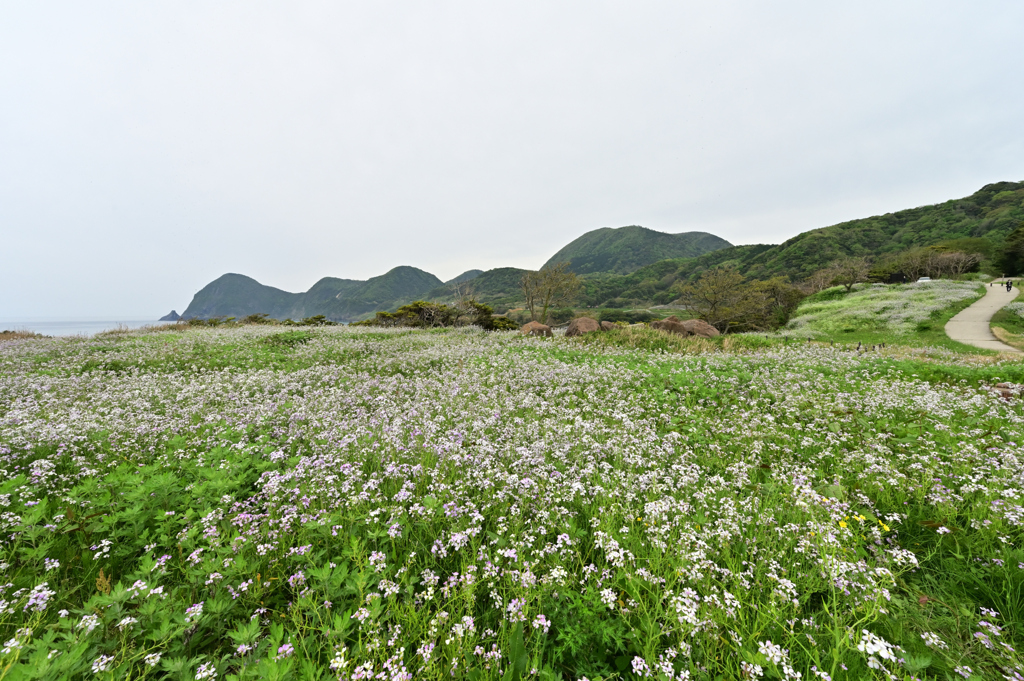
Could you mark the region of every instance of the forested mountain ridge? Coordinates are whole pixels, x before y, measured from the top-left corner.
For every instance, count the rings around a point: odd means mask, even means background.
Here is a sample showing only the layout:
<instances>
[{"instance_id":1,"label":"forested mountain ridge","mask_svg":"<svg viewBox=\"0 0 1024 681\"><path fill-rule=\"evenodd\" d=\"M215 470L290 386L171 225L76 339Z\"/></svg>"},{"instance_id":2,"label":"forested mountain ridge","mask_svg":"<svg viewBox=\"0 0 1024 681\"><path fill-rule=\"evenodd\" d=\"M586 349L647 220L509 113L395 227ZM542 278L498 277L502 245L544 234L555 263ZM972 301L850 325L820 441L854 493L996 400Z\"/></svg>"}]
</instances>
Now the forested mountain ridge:
<instances>
[{"instance_id":1,"label":"forested mountain ridge","mask_svg":"<svg viewBox=\"0 0 1024 681\"><path fill-rule=\"evenodd\" d=\"M542 267L547 267L568 261L570 270L580 275L602 272L617 274L627 274L649 264L667 259L696 256L731 246L728 241L707 232L690 232L674 234L664 233L636 225L617 228L601 228L585 233L556 252Z\"/></svg>"},{"instance_id":2,"label":"forested mountain ridge","mask_svg":"<svg viewBox=\"0 0 1024 681\"><path fill-rule=\"evenodd\" d=\"M706 233L665 234L637 226L592 230L561 249L544 266L567 261L581 274L583 286L579 304L590 307L623 307L667 303L674 299L677 282L692 280L705 271L726 264L752 280L782 276L796 283L844 256L862 256L877 259L912 248L948 244L970 239L972 248L981 245L991 259L1002 250L1007 236L1024 223L1024 182L1001 182L987 185L968 197L846 222L801 233L781 244L729 246L728 242ZM367 281L324 278L305 293L289 293L238 274L225 274L198 292L182 317L244 316L261 312L278 319L297 319L322 313L333 321L352 321L420 299L446 301L468 294L500 311L522 304L519 282L528 270L506 267L486 271L470 270L447 282L414 267L401 267ZM701 251L693 257L663 257L677 247Z\"/></svg>"}]
</instances>

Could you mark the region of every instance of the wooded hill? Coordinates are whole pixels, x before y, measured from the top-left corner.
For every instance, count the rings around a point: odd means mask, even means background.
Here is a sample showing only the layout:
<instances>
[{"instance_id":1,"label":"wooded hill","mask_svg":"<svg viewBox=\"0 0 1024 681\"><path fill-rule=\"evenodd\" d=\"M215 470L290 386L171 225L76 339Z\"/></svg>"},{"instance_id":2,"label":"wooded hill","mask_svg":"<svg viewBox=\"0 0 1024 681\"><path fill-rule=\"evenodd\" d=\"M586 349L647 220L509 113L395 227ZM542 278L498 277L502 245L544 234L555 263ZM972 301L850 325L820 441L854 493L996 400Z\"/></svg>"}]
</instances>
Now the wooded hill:
<instances>
[{"instance_id":1,"label":"wooded hill","mask_svg":"<svg viewBox=\"0 0 1024 681\"><path fill-rule=\"evenodd\" d=\"M591 307L625 307L650 303L663 304L673 299L672 287L678 282L692 280L705 270L724 265L734 267L747 278L760 279L783 276L796 283L844 256L879 258L913 248L947 244L954 249L966 243L969 248L983 253L989 264L1002 251L1007 236L1024 223L1024 182L1001 182L988 185L970 196L937 204L847 222L802 233L778 245L747 245L730 247L696 257L667 260L644 267L628 275L593 274L584 277L584 293L580 304Z\"/></svg>"},{"instance_id":2,"label":"wooded hill","mask_svg":"<svg viewBox=\"0 0 1024 681\"><path fill-rule=\"evenodd\" d=\"M646 265L662 260L698 256L732 246L728 241L707 232L690 232L674 234L660 232L639 226L628 226L619 228L603 228L590 231L566 245L551 257L541 268L546 268L562 262L568 262L570 271L580 275L597 273L628 274Z\"/></svg>"}]
</instances>

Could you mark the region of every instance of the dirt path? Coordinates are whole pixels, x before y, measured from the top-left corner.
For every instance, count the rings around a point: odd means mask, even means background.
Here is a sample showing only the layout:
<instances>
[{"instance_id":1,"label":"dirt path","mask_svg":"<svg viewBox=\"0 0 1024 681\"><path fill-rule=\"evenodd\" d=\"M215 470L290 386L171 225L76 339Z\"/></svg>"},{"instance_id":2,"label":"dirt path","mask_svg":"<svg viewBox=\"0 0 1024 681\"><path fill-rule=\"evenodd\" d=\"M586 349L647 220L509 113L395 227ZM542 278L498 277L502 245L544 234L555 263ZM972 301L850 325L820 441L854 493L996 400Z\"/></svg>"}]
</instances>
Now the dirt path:
<instances>
[{"instance_id":1,"label":"dirt path","mask_svg":"<svg viewBox=\"0 0 1024 681\"><path fill-rule=\"evenodd\" d=\"M997 311L1015 299L1019 293L1016 287L1010 292L1006 292L1005 285L997 284L987 288L986 295L982 298L950 319L945 328L946 334L952 339L975 347L1009 353L1024 354L1019 350L1001 342L993 334L990 328L990 320Z\"/></svg>"}]
</instances>

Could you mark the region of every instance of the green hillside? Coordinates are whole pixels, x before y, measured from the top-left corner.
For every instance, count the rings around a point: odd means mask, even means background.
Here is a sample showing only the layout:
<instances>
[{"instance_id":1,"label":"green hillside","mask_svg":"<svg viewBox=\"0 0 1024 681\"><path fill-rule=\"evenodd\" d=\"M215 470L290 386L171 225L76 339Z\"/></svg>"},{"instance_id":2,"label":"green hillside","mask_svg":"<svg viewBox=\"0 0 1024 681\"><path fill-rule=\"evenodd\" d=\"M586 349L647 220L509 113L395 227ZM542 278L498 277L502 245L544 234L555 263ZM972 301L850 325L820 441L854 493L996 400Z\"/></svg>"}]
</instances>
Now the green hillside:
<instances>
[{"instance_id":1,"label":"green hillside","mask_svg":"<svg viewBox=\"0 0 1024 681\"><path fill-rule=\"evenodd\" d=\"M264 313L275 319L298 319L321 314L334 321L353 321L379 310L394 308L408 300L418 298L442 283L436 276L413 267L399 266L383 275L364 281L329 278L321 279L305 293L291 293L264 285L249 277L237 274L225 274L199 291L183 314L182 318L243 317L251 314Z\"/></svg>"},{"instance_id":2,"label":"green hillside","mask_svg":"<svg viewBox=\"0 0 1024 681\"><path fill-rule=\"evenodd\" d=\"M522 297L520 283L523 276L528 270L511 267L497 268L483 272L470 280L469 285L465 292L471 294L477 301L491 306L498 312L502 312L521 303ZM429 291L423 297L431 301L448 302L454 298L450 282Z\"/></svg>"},{"instance_id":3,"label":"green hillside","mask_svg":"<svg viewBox=\"0 0 1024 681\"><path fill-rule=\"evenodd\" d=\"M262 312L276 318L284 318L292 315L292 310L299 302L302 294L292 293L261 284L256 280L241 274L229 273L221 276L196 293L192 301L181 316L186 319L193 318L208 318L218 316L234 316L239 317Z\"/></svg>"},{"instance_id":4,"label":"green hillside","mask_svg":"<svg viewBox=\"0 0 1024 681\"><path fill-rule=\"evenodd\" d=\"M649 264L666 259L697 256L731 246L729 242L714 235L703 232L690 232L678 234L670 234L656 231L639 226L628 226L619 228L602 228L588 232L566 245L547 261L543 267L548 267L561 262L569 262L571 270L581 275L601 272L627 274Z\"/></svg>"},{"instance_id":5,"label":"green hillside","mask_svg":"<svg viewBox=\"0 0 1024 681\"><path fill-rule=\"evenodd\" d=\"M676 297L672 290L677 282L690 279L694 274L716 267L726 265L741 269L746 261L774 247L770 245L743 245L720 250L694 258L683 258L659 261L627 275L596 274L583 277L583 291L580 304L590 307L628 307L650 303L661 304L668 303Z\"/></svg>"},{"instance_id":6,"label":"green hillside","mask_svg":"<svg viewBox=\"0 0 1024 681\"><path fill-rule=\"evenodd\" d=\"M658 304L669 302L673 297L671 290L675 282L691 280L707 269L725 265L735 267L747 277L761 280L782 275L797 283L843 256L862 256L875 258L917 247L926 247L971 238L972 248L980 245L991 254L999 254L1007 236L1024 222L1024 182L1003 182L987 185L971 196L942 203L847 222L802 233L778 245L748 245L725 248L694 258L679 258L655 263L627 275L593 274L585 277L582 304L589 306L628 307L652 302Z\"/></svg>"},{"instance_id":7,"label":"green hillside","mask_svg":"<svg viewBox=\"0 0 1024 681\"><path fill-rule=\"evenodd\" d=\"M484 272L483 270L475 269L471 269L444 283L448 285L465 282L474 279Z\"/></svg>"},{"instance_id":8,"label":"green hillside","mask_svg":"<svg viewBox=\"0 0 1024 681\"><path fill-rule=\"evenodd\" d=\"M768 251L746 259L741 266L750 277L763 278L784 274L795 280L803 279L841 256L864 256L873 257L964 238L984 238L997 250L1008 234L1024 221L1024 182L1001 182L986 186L971 196L942 203L847 222L802 233Z\"/></svg>"}]
</instances>

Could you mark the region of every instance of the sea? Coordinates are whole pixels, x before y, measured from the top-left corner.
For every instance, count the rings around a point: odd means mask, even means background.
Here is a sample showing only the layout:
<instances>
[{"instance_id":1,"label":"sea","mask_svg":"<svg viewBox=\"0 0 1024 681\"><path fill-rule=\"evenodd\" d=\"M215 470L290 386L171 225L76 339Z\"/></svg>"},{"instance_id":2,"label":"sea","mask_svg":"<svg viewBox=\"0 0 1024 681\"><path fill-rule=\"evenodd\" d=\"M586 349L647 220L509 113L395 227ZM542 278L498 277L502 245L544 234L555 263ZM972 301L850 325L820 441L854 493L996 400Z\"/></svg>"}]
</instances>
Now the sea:
<instances>
[{"instance_id":1,"label":"sea","mask_svg":"<svg viewBox=\"0 0 1024 681\"><path fill-rule=\"evenodd\" d=\"M122 328L134 329L149 325L160 324L156 319L111 319L98 319L56 320L46 319L0 319L0 331L6 330L17 331L29 331L48 336L91 336L100 332Z\"/></svg>"}]
</instances>

